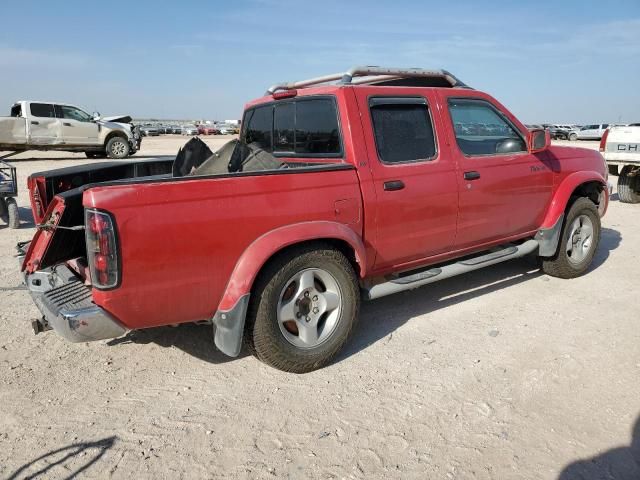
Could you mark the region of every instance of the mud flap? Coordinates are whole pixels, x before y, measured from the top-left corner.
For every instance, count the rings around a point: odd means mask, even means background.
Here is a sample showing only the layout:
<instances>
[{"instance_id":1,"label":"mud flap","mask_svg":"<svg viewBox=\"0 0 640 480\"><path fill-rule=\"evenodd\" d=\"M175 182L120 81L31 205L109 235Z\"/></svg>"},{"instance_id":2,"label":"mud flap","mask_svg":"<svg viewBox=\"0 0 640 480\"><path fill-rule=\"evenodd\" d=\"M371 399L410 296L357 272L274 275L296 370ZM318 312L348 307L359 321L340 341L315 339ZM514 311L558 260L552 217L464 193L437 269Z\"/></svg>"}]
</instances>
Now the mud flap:
<instances>
[{"instance_id":1,"label":"mud flap","mask_svg":"<svg viewBox=\"0 0 640 480\"><path fill-rule=\"evenodd\" d=\"M213 318L214 332L214 339L216 347L225 354L232 357L237 357L241 351L245 323L250 294L246 294L238 300L234 307L227 311L217 311Z\"/></svg>"}]
</instances>

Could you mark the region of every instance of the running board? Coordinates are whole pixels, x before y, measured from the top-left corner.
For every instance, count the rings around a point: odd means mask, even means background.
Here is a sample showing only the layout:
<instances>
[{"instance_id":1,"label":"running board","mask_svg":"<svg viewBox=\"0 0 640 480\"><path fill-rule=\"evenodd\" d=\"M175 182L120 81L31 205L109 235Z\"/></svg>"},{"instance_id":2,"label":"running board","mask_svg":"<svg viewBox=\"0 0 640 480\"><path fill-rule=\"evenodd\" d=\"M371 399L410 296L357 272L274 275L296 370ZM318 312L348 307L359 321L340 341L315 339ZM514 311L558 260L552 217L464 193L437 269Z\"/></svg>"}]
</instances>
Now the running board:
<instances>
[{"instance_id":1,"label":"running board","mask_svg":"<svg viewBox=\"0 0 640 480\"><path fill-rule=\"evenodd\" d=\"M522 257L536 250L539 246L538 241L531 239L519 245L510 245L494 251L453 263L423 271L410 275L396 278L387 282L375 285L365 289L365 297L371 300L402 291L413 289L428 284L509 260Z\"/></svg>"}]
</instances>

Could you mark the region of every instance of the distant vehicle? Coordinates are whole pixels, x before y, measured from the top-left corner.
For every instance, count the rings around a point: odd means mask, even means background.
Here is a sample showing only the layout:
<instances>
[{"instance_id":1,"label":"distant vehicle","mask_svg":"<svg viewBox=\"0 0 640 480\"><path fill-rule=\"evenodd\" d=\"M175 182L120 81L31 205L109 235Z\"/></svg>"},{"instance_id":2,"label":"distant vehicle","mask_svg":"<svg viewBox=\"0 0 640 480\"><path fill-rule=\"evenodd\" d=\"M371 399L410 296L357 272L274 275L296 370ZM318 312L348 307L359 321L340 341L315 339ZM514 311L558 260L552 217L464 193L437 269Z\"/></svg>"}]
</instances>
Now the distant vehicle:
<instances>
[{"instance_id":1,"label":"distant vehicle","mask_svg":"<svg viewBox=\"0 0 640 480\"><path fill-rule=\"evenodd\" d=\"M140 127L140 131L143 137L144 136L159 136L160 134L159 129L154 126L146 125Z\"/></svg>"},{"instance_id":2,"label":"distant vehicle","mask_svg":"<svg viewBox=\"0 0 640 480\"><path fill-rule=\"evenodd\" d=\"M171 128L171 133L174 134L181 134L182 132L182 127L179 125L173 125L169 128Z\"/></svg>"},{"instance_id":3,"label":"distant vehicle","mask_svg":"<svg viewBox=\"0 0 640 480\"><path fill-rule=\"evenodd\" d=\"M568 135L568 140L574 141L577 140L601 140L602 137L605 131L609 126L609 124L589 124L577 129L570 131Z\"/></svg>"},{"instance_id":4,"label":"distant vehicle","mask_svg":"<svg viewBox=\"0 0 640 480\"><path fill-rule=\"evenodd\" d=\"M640 123L634 123L627 126L614 126L606 130L601 139L600 150L606 160L610 174L618 176L618 195L621 202L626 203L640 203Z\"/></svg>"},{"instance_id":5,"label":"distant vehicle","mask_svg":"<svg viewBox=\"0 0 640 480\"><path fill-rule=\"evenodd\" d=\"M219 130L215 127L210 125L200 125L198 128L198 134L203 135L216 135L220 134Z\"/></svg>"},{"instance_id":6,"label":"distant vehicle","mask_svg":"<svg viewBox=\"0 0 640 480\"><path fill-rule=\"evenodd\" d=\"M15 197L18 195L17 176L17 171L15 167L8 163L0 160L0 217L7 221L9 228L16 229L20 227L19 211Z\"/></svg>"},{"instance_id":7,"label":"distant vehicle","mask_svg":"<svg viewBox=\"0 0 640 480\"><path fill-rule=\"evenodd\" d=\"M542 129L546 128L539 124L527 124L525 125L528 130Z\"/></svg>"},{"instance_id":8,"label":"distant vehicle","mask_svg":"<svg viewBox=\"0 0 640 480\"><path fill-rule=\"evenodd\" d=\"M571 132L572 128L563 125L559 125L555 124L556 125L550 125L548 128L552 139L568 139Z\"/></svg>"},{"instance_id":9,"label":"distant vehicle","mask_svg":"<svg viewBox=\"0 0 640 480\"><path fill-rule=\"evenodd\" d=\"M181 129L180 133L183 135L198 135L198 128L197 128L193 126L182 126Z\"/></svg>"},{"instance_id":10,"label":"distant vehicle","mask_svg":"<svg viewBox=\"0 0 640 480\"><path fill-rule=\"evenodd\" d=\"M101 117L98 112L90 115L78 107L68 104L48 102L20 101L11 106L10 117L0 117L0 151L18 152L32 150L52 150L78 152L83 152L90 158L105 156L112 158L124 158L135 153L140 148L141 136L139 130L132 123L131 116L121 116Z\"/></svg>"}]
</instances>

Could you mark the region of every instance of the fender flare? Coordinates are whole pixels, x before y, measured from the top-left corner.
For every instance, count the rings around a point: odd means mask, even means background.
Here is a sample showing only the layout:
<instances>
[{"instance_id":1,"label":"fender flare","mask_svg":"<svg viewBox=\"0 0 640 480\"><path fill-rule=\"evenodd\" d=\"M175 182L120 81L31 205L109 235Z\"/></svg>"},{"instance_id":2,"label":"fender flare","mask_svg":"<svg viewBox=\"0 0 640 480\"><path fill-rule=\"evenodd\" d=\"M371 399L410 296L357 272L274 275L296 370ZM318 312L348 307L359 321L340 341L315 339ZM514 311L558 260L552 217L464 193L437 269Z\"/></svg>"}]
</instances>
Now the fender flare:
<instances>
[{"instance_id":1,"label":"fender flare","mask_svg":"<svg viewBox=\"0 0 640 480\"><path fill-rule=\"evenodd\" d=\"M250 292L256 277L262 268L271 257L283 249L289 246L311 240L335 239L345 241L354 251L356 261L360 268L360 276L364 278L366 274L366 256L364 244L360 236L346 224L330 221L311 221L283 226L262 235L248 246L239 258L227 284L226 288L218 307L218 311L224 311L232 309L241 298Z\"/></svg>"},{"instance_id":2,"label":"fender flare","mask_svg":"<svg viewBox=\"0 0 640 480\"><path fill-rule=\"evenodd\" d=\"M608 192L606 179L600 174L594 171L582 171L570 174L557 187L547 210L546 215L542 224L541 229L548 229L553 227L557 222L559 218L563 215L569 200L573 193L580 185L591 182L597 182L602 185L603 190L605 192L605 200L608 205Z\"/></svg>"}]
</instances>

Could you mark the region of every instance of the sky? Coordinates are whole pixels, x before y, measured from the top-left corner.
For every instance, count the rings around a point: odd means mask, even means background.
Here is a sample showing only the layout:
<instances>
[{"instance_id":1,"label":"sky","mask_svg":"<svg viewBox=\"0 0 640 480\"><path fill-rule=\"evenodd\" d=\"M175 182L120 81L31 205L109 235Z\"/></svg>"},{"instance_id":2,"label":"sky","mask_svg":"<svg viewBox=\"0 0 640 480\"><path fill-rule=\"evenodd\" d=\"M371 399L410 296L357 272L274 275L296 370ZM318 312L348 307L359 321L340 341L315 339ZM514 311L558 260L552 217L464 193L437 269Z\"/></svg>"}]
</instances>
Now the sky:
<instances>
[{"instance_id":1,"label":"sky","mask_svg":"<svg viewBox=\"0 0 640 480\"><path fill-rule=\"evenodd\" d=\"M62 2L32 0L27 2L2 2L2 27L0 31L0 113L15 101L36 99L70 103L104 114L129 114L137 118L188 119L240 119L245 102L262 95L269 85L343 71L355 65L436 68L446 68L470 86L490 93L526 123L640 122L640 0L441 1L399 0L381 2L352 0L241 0L174 2L138 0L99 2L69 0Z\"/></svg>"}]
</instances>

